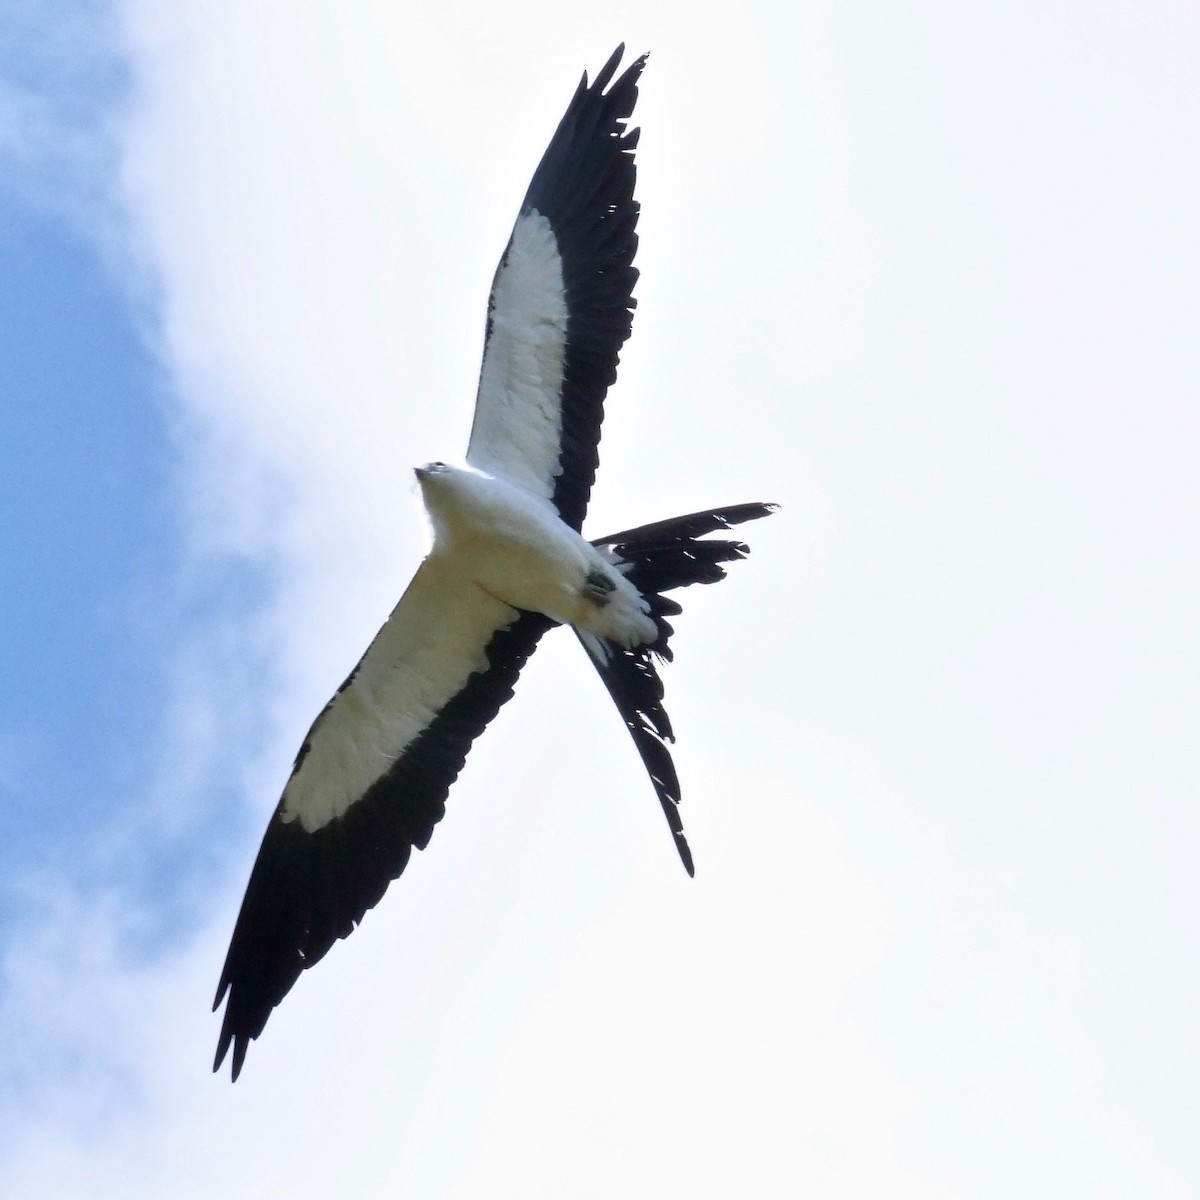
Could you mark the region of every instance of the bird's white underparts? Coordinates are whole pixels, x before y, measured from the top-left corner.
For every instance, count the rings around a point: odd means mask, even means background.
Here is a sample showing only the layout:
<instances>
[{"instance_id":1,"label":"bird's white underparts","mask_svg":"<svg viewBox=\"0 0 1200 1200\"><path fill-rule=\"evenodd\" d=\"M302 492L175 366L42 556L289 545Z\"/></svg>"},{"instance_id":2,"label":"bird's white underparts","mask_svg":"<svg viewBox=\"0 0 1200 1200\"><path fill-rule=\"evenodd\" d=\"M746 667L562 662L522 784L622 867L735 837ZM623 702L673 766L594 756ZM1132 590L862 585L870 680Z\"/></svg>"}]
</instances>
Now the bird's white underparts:
<instances>
[{"instance_id":1,"label":"bird's white underparts","mask_svg":"<svg viewBox=\"0 0 1200 1200\"><path fill-rule=\"evenodd\" d=\"M627 129L645 56L614 79L624 49L620 46L590 85L585 74L534 175L493 281L474 419L465 465L429 464L415 470L433 530L433 546L371 645L305 736L251 872L213 1006L226 1002L214 1070L232 1048L232 1076L238 1078L248 1046L301 974L351 931L403 870L414 847L425 849L472 742L512 694L518 674L544 633L558 625L571 626L603 681L636 744L689 875L695 869L678 812L681 790L667 743L674 739L657 667L671 656L669 619L681 611L670 591L724 578L724 564L746 556L744 543L707 535L768 514L774 505L754 503L705 510L589 541L581 530L596 471L604 401L632 322L638 206L634 199L636 130Z\"/></svg>"},{"instance_id":2,"label":"bird's white underparts","mask_svg":"<svg viewBox=\"0 0 1200 1200\"><path fill-rule=\"evenodd\" d=\"M655 641L658 629L649 615L649 603L628 580L608 547L594 546L561 519L551 503L521 487L479 470L437 463L415 470L435 535L430 558L458 561L484 592L516 609L538 612L577 631L628 649Z\"/></svg>"}]
</instances>

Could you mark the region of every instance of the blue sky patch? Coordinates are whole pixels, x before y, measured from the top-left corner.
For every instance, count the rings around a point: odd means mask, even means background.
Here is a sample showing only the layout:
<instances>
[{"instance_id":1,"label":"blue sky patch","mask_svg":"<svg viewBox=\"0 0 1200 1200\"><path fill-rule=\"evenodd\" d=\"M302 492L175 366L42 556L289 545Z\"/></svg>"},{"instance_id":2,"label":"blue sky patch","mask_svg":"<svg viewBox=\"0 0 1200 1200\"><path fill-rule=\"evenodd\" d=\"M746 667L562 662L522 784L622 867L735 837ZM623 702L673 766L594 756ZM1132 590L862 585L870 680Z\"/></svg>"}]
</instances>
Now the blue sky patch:
<instances>
[{"instance_id":1,"label":"blue sky patch","mask_svg":"<svg viewBox=\"0 0 1200 1200\"><path fill-rule=\"evenodd\" d=\"M7 674L0 709L0 870L53 852L103 821L146 771L147 736L163 700L163 681L153 643L172 556L172 518L167 500L172 451L155 397L156 370L138 334L127 302L92 252L67 226L7 198L0 205L0 394L5 397L5 436L0 442L0 558L5 579L0 596L0 649Z\"/></svg>"}]
</instances>

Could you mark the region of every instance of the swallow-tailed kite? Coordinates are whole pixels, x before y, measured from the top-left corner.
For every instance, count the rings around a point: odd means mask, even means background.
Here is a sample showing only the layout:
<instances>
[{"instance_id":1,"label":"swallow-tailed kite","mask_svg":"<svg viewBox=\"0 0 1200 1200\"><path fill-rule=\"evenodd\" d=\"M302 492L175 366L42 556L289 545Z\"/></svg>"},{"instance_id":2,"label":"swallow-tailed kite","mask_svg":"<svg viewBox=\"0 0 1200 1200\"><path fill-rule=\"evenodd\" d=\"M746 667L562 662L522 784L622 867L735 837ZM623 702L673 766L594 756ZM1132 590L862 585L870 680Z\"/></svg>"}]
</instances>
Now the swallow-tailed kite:
<instances>
[{"instance_id":1,"label":"swallow-tailed kite","mask_svg":"<svg viewBox=\"0 0 1200 1200\"><path fill-rule=\"evenodd\" d=\"M474 419L464 467L435 462L415 470L434 533L432 549L364 656L315 721L304 740L252 869L213 1005L227 1001L213 1070L232 1048L232 1077L238 1078L248 1046L301 974L351 931L403 870L414 846L425 849L472 743L512 694L518 674L543 634L560 623L572 627L611 695L641 755L689 875L694 868L677 809L681 792L667 744L673 736L654 659L671 659L669 619L681 611L666 592L724 577L723 564L745 556L743 543L703 536L767 514L774 505L755 503L696 513L588 542L580 533L596 470L603 403L631 328L638 205L634 200L636 129L627 129L645 59L640 57L615 80L621 46L590 85L585 74L532 179L492 285Z\"/></svg>"}]
</instances>

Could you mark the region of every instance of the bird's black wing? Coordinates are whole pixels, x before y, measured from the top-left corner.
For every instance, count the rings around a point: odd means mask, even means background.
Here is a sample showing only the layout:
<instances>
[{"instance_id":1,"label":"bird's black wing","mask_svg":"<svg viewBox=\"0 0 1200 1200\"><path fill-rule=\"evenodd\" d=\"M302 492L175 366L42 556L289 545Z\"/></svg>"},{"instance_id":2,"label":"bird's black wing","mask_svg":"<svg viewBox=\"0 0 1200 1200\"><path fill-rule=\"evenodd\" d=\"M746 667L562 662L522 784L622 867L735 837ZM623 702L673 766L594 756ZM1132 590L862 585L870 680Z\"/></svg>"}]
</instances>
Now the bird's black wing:
<instances>
[{"instance_id":1,"label":"bird's black wing","mask_svg":"<svg viewBox=\"0 0 1200 1200\"><path fill-rule=\"evenodd\" d=\"M441 562L427 559L350 677L320 714L305 740L254 864L220 979L214 1009L226 1002L214 1071L232 1047L232 1076L237 1079L248 1047L304 969L320 960L337 939L348 936L406 866L413 846L423 850L445 810L445 800L472 743L511 696L518 674L551 621L537 614L521 613L489 596Z\"/></svg>"},{"instance_id":2,"label":"bird's black wing","mask_svg":"<svg viewBox=\"0 0 1200 1200\"><path fill-rule=\"evenodd\" d=\"M636 102L638 80L646 60L641 56L613 82L624 46L618 48L590 85L585 74L532 179L493 282L475 415L467 456L470 464L504 477L553 502L565 523L581 529L595 476L605 395L616 376L619 351L631 332L639 206L633 198L638 130L624 128Z\"/></svg>"}]
</instances>

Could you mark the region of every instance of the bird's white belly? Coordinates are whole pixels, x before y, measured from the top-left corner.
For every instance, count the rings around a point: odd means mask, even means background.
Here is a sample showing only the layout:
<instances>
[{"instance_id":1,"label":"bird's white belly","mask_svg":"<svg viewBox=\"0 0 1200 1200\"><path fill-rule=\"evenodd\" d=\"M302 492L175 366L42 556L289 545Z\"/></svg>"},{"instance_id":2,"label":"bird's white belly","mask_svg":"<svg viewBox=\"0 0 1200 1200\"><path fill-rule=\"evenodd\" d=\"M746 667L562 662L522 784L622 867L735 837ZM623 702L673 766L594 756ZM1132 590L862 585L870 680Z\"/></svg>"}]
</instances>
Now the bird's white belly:
<instances>
[{"instance_id":1,"label":"bird's white belly","mask_svg":"<svg viewBox=\"0 0 1200 1200\"><path fill-rule=\"evenodd\" d=\"M549 522L517 527L496 526L479 529L464 548L469 555L474 579L484 591L516 608L539 612L565 623L577 623L583 610L582 588L589 568L590 549L580 536L556 520L557 530Z\"/></svg>"},{"instance_id":2,"label":"bird's white belly","mask_svg":"<svg viewBox=\"0 0 1200 1200\"><path fill-rule=\"evenodd\" d=\"M489 595L519 610L534 611L627 646L651 642L658 634L648 614L648 605L611 559L564 522L548 501L518 486L479 470L452 470L444 466L421 481L435 533L434 554L455 557L459 571Z\"/></svg>"},{"instance_id":3,"label":"bird's white belly","mask_svg":"<svg viewBox=\"0 0 1200 1200\"><path fill-rule=\"evenodd\" d=\"M518 609L541 612L564 624L579 620L582 588L597 552L576 531L563 523L554 509L545 500L503 480L479 472L463 473L434 481L427 489L427 503L435 524L435 553L451 554L459 561L462 571L490 595Z\"/></svg>"}]
</instances>

